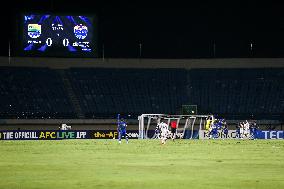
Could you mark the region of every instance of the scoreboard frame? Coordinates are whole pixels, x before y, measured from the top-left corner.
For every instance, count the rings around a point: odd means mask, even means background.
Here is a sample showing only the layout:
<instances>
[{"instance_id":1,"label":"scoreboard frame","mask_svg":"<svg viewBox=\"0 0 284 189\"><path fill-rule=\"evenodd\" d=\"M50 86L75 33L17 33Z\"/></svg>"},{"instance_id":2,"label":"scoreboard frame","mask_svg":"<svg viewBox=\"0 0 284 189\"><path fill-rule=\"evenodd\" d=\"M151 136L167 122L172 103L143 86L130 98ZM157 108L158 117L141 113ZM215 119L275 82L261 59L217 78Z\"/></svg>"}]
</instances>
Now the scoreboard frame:
<instances>
[{"instance_id":1,"label":"scoreboard frame","mask_svg":"<svg viewBox=\"0 0 284 189\"><path fill-rule=\"evenodd\" d=\"M98 50L99 44L98 35L99 31L98 18L96 14L83 13L81 14L76 13L56 12L42 12L31 11L27 12L22 12L15 17L17 17L15 37L16 40L14 42L11 51L12 49L12 53L14 56L27 57L48 57L69 58L97 58L99 54L99 48ZM53 53L44 52L32 51L28 51L28 52L24 50L24 47L26 43L24 40L24 16L27 15L33 15L41 15L62 16L84 16L92 18L92 27L93 25L92 39L91 43L92 43L93 50L94 51L89 53L80 51L81 52L59 52L55 54Z\"/></svg>"}]
</instances>

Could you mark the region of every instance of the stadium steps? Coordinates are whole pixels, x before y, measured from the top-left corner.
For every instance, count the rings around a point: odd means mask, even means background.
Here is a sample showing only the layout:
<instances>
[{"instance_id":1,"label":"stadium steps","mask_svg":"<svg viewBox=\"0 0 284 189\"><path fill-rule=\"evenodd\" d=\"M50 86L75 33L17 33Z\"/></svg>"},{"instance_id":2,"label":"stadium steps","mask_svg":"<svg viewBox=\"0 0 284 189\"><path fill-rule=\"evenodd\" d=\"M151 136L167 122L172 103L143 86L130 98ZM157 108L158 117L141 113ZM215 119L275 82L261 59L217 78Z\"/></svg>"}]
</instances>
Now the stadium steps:
<instances>
[{"instance_id":1,"label":"stadium steps","mask_svg":"<svg viewBox=\"0 0 284 189\"><path fill-rule=\"evenodd\" d=\"M71 84L67 76L66 75L65 70L57 70L57 71L60 75L62 78L63 83L65 88L67 92L67 95L72 103L73 107L76 112L78 118L82 119L86 117L85 116L80 105L80 103L72 88Z\"/></svg>"}]
</instances>

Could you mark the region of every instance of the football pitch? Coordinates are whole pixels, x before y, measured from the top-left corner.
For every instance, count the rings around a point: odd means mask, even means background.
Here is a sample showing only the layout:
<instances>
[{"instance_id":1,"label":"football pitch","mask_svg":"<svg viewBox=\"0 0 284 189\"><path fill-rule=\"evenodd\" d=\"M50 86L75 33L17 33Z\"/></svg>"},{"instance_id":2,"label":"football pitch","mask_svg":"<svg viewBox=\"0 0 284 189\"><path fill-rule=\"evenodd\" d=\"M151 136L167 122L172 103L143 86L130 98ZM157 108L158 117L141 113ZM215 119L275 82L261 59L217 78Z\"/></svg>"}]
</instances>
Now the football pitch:
<instances>
[{"instance_id":1,"label":"football pitch","mask_svg":"<svg viewBox=\"0 0 284 189\"><path fill-rule=\"evenodd\" d=\"M102 188L123 189L132 188L147 189L151 188L155 189L194 188L202 189L211 188L234 188L239 189L243 188L274 189L284 188L284 140L185 140L167 141L167 145L161 145L159 140L131 140L127 145L123 139L122 144L118 144L117 140L102 140L72 140L50 141L0 141L0 189L17 188L25 189L54 188L66 189L75 188L87 188L98 189Z\"/></svg>"}]
</instances>

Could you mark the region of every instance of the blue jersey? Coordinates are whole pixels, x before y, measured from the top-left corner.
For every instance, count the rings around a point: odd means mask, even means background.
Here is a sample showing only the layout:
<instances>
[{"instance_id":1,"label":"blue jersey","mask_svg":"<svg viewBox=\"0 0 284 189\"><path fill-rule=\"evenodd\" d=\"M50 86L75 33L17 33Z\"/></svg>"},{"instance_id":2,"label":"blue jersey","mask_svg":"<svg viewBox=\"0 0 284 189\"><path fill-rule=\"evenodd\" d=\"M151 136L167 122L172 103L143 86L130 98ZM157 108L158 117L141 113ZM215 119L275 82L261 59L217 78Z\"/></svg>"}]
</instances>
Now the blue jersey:
<instances>
[{"instance_id":1,"label":"blue jersey","mask_svg":"<svg viewBox=\"0 0 284 189\"><path fill-rule=\"evenodd\" d=\"M217 129L221 129L224 123L224 119L219 119L217 123L215 123L215 124L217 128Z\"/></svg>"},{"instance_id":2,"label":"blue jersey","mask_svg":"<svg viewBox=\"0 0 284 189\"><path fill-rule=\"evenodd\" d=\"M118 131L121 132L126 131L127 124L123 121L120 121L118 125Z\"/></svg>"},{"instance_id":3,"label":"blue jersey","mask_svg":"<svg viewBox=\"0 0 284 189\"><path fill-rule=\"evenodd\" d=\"M228 128L226 126L223 130L224 135L225 134L228 134Z\"/></svg>"}]
</instances>

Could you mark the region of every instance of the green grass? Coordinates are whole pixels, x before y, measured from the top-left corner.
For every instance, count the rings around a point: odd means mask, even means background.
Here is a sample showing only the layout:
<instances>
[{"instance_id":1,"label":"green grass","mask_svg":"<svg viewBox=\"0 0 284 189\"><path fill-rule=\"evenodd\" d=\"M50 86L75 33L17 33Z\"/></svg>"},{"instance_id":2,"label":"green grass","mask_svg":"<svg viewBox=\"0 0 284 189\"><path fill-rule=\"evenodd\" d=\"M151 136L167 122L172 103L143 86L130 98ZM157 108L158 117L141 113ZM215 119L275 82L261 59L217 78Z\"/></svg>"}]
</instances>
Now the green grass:
<instances>
[{"instance_id":1,"label":"green grass","mask_svg":"<svg viewBox=\"0 0 284 189\"><path fill-rule=\"evenodd\" d=\"M259 140L253 141L225 140L185 140L169 141L163 147L158 140L132 140L127 145L123 139L123 144L118 144L116 140L64 140L62 141L0 141L0 189L10 189L58 188L62 189L81 188L88 188L97 189L101 188L124 189L131 188L152 189L198 188L203 189L210 188L237 188L262 189L284 188L284 140Z\"/></svg>"}]
</instances>

